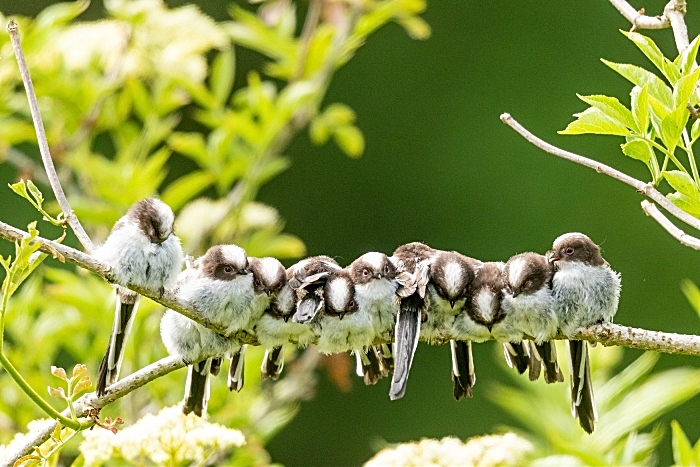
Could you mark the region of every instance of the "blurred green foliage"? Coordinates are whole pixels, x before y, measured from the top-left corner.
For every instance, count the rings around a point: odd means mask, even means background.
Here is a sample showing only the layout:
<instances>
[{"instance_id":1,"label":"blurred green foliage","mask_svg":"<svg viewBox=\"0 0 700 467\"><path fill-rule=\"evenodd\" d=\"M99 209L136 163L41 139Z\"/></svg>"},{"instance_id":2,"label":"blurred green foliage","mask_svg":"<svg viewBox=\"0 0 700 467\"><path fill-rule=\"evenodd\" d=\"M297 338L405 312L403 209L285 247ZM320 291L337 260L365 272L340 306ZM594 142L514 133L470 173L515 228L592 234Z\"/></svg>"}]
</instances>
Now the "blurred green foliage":
<instances>
[{"instance_id":1,"label":"blurred green foliage","mask_svg":"<svg viewBox=\"0 0 700 467\"><path fill-rule=\"evenodd\" d=\"M431 31L417 14L426 6L420 1L364 2L353 29L332 68L312 59L297 67L305 3L266 2L254 12L250 6L230 7L233 17L215 23L192 6L170 10L158 2L106 2L108 19L83 24L72 20L87 4L64 4L49 8L34 20L21 19L20 27L54 155L69 198L95 238L101 238L132 201L159 192L178 212L177 232L194 255L215 242L235 241L255 254L294 258L306 252L300 239L285 232L280 211L313 252L339 254L347 259L368 249L389 249L406 240L421 239L438 247L455 248L478 257L502 257L519 249L547 249L547 240L566 230L585 230L608 239L606 257L624 273L626 294L619 315L628 324L683 331L683 314L652 313L661 307L680 306L668 296L689 269L680 266L687 253L637 221L635 197L572 168L564 177L558 161L545 160L515 137L503 138L497 116L503 109L528 111L541 132L558 127L562 114L542 107L555 98L562 109L574 105L560 97L601 81L606 94L621 91L607 76L599 78L591 61L617 42L607 32L618 18L612 8L598 12L559 5L561 21L542 29L540 21L554 5L504 5L477 12L458 3L432 4L427 16L435 30L433 46L406 50L404 34L391 29L380 32L381 46L370 44L331 88L327 82L315 90L293 83L310 82L346 63L369 34L391 19L420 39ZM449 399L449 368L432 363L445 360L444 349L420 347L407 401L389 406L383 386L329 397L328 384L320 386L326 397L308 406L275 450L304 463L345 462L366 458L366 438L386 431L390 437L423 436L437 430L476 434L503 417L478 391L474 401L456 406ZM105 346L114 303L109 287L91 275L47 266L31 276L12 299L6 350L35 388L53 384L48 367L84 361L94 370ZM235 454L248 463L270 460L262 447L297 411L316 386L312 377L304 395L292 391L278 401L273 396L285 386L258 386L259 350L251 351L245 392L231 396L221 382L214 383L210 411L214 419L247 430L249 446ZM0 155L22 175L41 185L42 177L33 157L34 134L6 35L0 35ZM102 413L123 416L129 422L180 399L183 372L155 381ZM124 375L165 355L157 339L160 310L143 300L122 371ZM3 373L0 378L0 443L40 413ZM647 460L658 433L653 430L630 441L631 431L618 427L616 443L592 452L593 458ZM369 157L359 165L337 158L318 167L318 150L291 136L308 125L310 140L317 145L331 140L350 157L366 151ZM329 49L329 31L342 28L346 4L338 3L316 30L308 55L322 58ZM564 424L562 437L581 438L567 410L567 390L558 384L556 416ZM571 24L581 25L587 46L557 56L557 67L539 49L580 40ZM498 377L488 351L476 356L481 381ZM304 111L290 119L281 96L298 100ZM585 139L578 148L604 153L606 145ZM258 189L289 166L290 171L258 197ZM310 439L322 439L314 451L295 449ZM641 243L665 245L640 256ZM319 423L341 427L320 434ZM629 454L618 453L622 440L629 443ZM599 198L619 200L602 209ZM630 427L641 432L644 422L637 419ZM559 449L571 452L569 442L558 441ZM544 447L549 438L532 431ZM367 140L355 125L357 114ZM335 101L351 101L354 110ZM600 33L585 31L591 23ZM541 77L548 85L533 85ZM328 90L330 105L322 102ZM254 199L268 199L272 207Z\"/></svg>"},{"instance_id":2,"label":"blurred green foliage","mask_svg":"<svg viewBox=\"0 0 700 467\"><path fill-rule=\"evenodd\" d=\"M53 157L69 201L94 239L99 240L134 201L157 194L177 212L176 230L187 253L198 255L215 243L237 243L251 255L295 259L306 253L303 241L283 231L284 225L275 208L255 201L259 188L289 167L291 160L284 155L292 136L309 125L332 136L340 148L353 158L361 155L365 141L354 124L352 109L336 103L323 110L322 101L334 71L347 62L370 34L391 20L403 25L413 37L426 38L430 30L418 15L426 8L423 0L380 0L354 4L311 2L302 28L296 20L305 16L292 1L266 1L254 12L232 5L231 20L215 22L193 5L171 9L158 0L106 0L106 19L80 23L78 19L90 2L59 3L46 8L35 19L16 18L44 120ZM108 283L82 272L48 266L27 277L41 261L31 263L21 254L23 268L6 266L10 289L3 290L3 304L9 301L5 332L6 354L33 388L53 384L48 368L83 362L94 372L111 327L114 296ZM272 386L260 384L258 376L263 353L257 348L249 356L246 392L227 398L225 387L214 385L210 412L213 418L242 429L247 439L246 447L235 451L235 460L247 463L269 463L263 445L298 411L298 402L314 394L314 353L292 365L284 381ZM36 141L18 69L13 60L1 60L0 71L0 159L17 167L21 176L45 183L41 167L26 152ZM163 356L165 351L153 337L158 335L160 314L155 303L143 302L124 363L124 375ZM174 404L180 399L183 374L175 374L147 385L148 397L128 398L104 410L102 415L117 414L129 424L155 407ZM0 444L42 413L4 373L0 377ZM264 78L259 71L249 70L246 82L235 86L236 46L248 47L270 58L263 71L275 80ZM11 186L54 225L62 225L56 204L47 203L32 180ZM168 180L168 167L173 153L191 160L187 173ZM0 56L13 56L8 34L0 34ZM26 283L10 301L11 292L26 278ZM65 397L73 399L72 385ZM76 455L72 445L66 455ZM313 141L324 143L328 136ZM50 393L60 396L58 387Z\"/></svg>"}]
</instances>

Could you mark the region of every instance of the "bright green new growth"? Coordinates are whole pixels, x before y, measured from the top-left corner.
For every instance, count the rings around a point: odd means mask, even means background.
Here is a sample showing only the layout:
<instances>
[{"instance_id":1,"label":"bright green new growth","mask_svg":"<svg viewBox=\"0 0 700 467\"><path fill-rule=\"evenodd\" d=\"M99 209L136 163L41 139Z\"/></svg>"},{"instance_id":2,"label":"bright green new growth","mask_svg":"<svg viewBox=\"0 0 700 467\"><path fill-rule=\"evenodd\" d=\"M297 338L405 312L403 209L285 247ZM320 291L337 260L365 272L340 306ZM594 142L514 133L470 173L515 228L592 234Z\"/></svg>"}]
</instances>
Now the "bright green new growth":
<instances>
[{"instance_id":1,"label":"bright green new growth","mask_svg":"<svg viewBox=\"0 0 700 467\"><path fill-rule=\"evenodd\" d=\"M695 114L694 108L698 103L696 85L700 75L700 69L695 64L700 41L697 37L682 54L672 61L665 57L655 43L649 38L636 32L622 32L638 47L663 75L663 79L653 72L631 64L621 64L602 60L605 64L635 85L631 92L631 105L629 109L614 97L598 95L578 97L591 106L584 111L574 115L578 118L570 123L560 134L598 134L624 136L627 142L620 146L626 156L642 161L648 167L653 185L658 185L663 178L675 191L666 195L674 204L695 217L700 218L700 177L692 147L700 136L700 120L695 119L688 130L689 118ZM675 154L678 148L686 154L687 165ZM663 156L659 165L658 153ZM676 169L669 169L669 161Z\"/></svg>"}]
</instances>

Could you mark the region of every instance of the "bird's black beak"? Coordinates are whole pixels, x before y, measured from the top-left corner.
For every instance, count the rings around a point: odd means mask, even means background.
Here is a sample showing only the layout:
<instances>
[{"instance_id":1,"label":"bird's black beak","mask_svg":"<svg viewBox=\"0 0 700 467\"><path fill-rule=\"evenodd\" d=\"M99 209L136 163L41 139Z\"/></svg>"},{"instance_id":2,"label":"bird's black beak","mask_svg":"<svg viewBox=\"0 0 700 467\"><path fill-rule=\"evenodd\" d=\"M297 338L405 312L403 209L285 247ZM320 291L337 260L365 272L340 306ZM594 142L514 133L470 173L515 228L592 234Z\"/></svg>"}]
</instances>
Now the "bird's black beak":
<instances>
[{"instance_id":1,"label":"bird's black beak","mask_svg":"<svg viewBox=\"0 0 700 467\"><path fill-rule=\"evenodd\" d=\"M339 316L339 320L342 320L344 318L345 314L346 313L340 313Z\"/></svg>"},{"instance_id":2,"label":"bird's black beak","mask_svg":"<svg viewBox=\"0 0 700 467\"><path fill-rule=\"evenodd\" d=\"M267 290L266 293L268 297L270 297L272 293L272 292L271 290Z\"/></svg>"},{"instance_id":3,"label":"bird's black beak","mask_svg":"<svg viewBox=\"0 0 700 467\"><path fill-rule=\"evenodd\" d=\"M516 291L518 290L512 292L512 297L515 298L520 294L520 291Z\"/></svg>"},{"instance_id":4,"label":"bird's black beak","mask_svg":"<svg viewBox=\"0 0 700 467\"><path fill-rule=\"evenodd\" d=\"M283 321L284 319L285 323L287 323L290 317L290 315L286 315L284 316L283 317Z\"/></svg>"},{"instance_id":5,"label":"bird's black beak","mask_svg":"<svg viewBox=\"0 0 700 467\"><path fill-rule=\"evenodd\" d=\"M377 273L376 275L375 273L375 278L380 279L382 278L382 274L381 273Z\"/></svg>"},{"instance_id":6,"label":"bird's black beak","mask_svg":"<svg viewBox=\"0 0 700 467\"><path fill-rule=\"evenodd\" d=\"M492 330L493 324L489 324L486 326L490 333L492 332Z\"/></svg>"},{"instance_id":7,"label":"bird's black beak","mask_svg":"<svg viewBox=\"0 0 700 467\"><path fill-rule=\"evenodd\" d=\"M456 301L454 300L450 300L449 302L452 309L454 309L454 308Z\"/></svg>"},{"instance_id":8,"label":"bird's black beak","mask_svg":"<svg viewBox=\"0 0 700 467\"><path fill-rule=\"evenodd\" d=\"M240 275L247 275L251 272L246 268L242 269L240 273L242 274Z\"/></svg>"},{"instance_id":9,"label":"bird's black beak","mask_svg":"<svg viewBox=\"0 0 700 467\"><path fill-rule=\"evenodd\" d=\"M553 251L548 257L548 261L550 264L561 259L561 257L559 253L555 251Z\"/></svg>"}]
</instances>

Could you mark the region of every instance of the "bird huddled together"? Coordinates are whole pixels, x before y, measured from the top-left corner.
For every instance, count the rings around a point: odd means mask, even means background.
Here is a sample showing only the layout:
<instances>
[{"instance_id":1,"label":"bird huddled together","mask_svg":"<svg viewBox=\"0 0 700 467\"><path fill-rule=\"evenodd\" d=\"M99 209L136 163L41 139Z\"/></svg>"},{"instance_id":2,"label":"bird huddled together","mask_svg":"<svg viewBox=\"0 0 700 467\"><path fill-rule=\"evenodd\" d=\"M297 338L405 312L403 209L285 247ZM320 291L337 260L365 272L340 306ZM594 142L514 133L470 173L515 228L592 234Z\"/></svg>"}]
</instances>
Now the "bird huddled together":
<instances>
[{"instance_id":1,"label":"bird huddled together","mask_svg":"<svg viewBox=\"0 0 700 467\"><path fill-rule=\"evenodd\" d=\"M286 268L275 258L253 258L237 245L213 245L202 257L184 260L179 241L172 231L174 217L169 207L153 197L136 203L116 225L96 256L112 267L118 282L160 290L171 289L207 320L226 332L223 336L174 311L166 310L161 323L161 336L169 353L189 363L183 411L201 416L206 410L209 394L209 375L218 375L225 357L229 359L228 388L242 390L246 345L234 336L243 330L266 349L261 370L262 378L278 379L283 369L285 344L303 347L313 344L324 354L351 351L356 356L358 374L369 385L391 375L390 399L404 396L413 358L419 339L435 345L450 342L454 398L472 397L475 380L472 344L493 339L502 343L507 364L535 381L542 373L547 384L563 381L552 339L560 332L569 337L582 327L612 320L618 306L621 278L602 257L598 246L582 233L569 233L559 236L545 255L529 252L513 256L506 262L483 262L454 251L439 251L417 241L398 247L391 256L377 252L366 253L344 268L329 256L313 256ZM98 374L98 396L117 379L124 345L138 302L138 295L118 285L115 321L107 350ZM569 345L572 413L585 431L592 433L596 418L586 341L570 340Z\"/></svg>"}]
</instances>

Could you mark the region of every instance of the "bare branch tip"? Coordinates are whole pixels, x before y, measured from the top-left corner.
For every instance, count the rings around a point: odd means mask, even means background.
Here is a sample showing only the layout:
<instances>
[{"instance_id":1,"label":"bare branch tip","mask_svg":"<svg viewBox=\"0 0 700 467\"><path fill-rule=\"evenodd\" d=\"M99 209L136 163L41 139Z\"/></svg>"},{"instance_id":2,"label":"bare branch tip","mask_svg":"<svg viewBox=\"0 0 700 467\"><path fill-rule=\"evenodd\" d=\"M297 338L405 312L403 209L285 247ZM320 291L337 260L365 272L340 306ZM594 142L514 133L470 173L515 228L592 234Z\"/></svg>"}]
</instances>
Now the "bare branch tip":
<instances>
[{"instance_id":1,"label":"bare branch tip","mask_svg":"<svg viewBox=\"0 0 700 467\"><path fill-rule=\"evenodd\" d=\"M500 115L500 120L504 123L509 123L509 122L512 118L510 114L508 113L504 113Z\"/></svg>"},{"instance_id":2,"label":"bare branch tip","mask_svg":"<svg viewBox=\"0 0 700 467\"><path fill-rule=\"evenodd\" d=\"M17 22L13 19L8 20L7 29L10 34L17 33L18 29L18 27Z\"/></svg>"}]
</instances>

